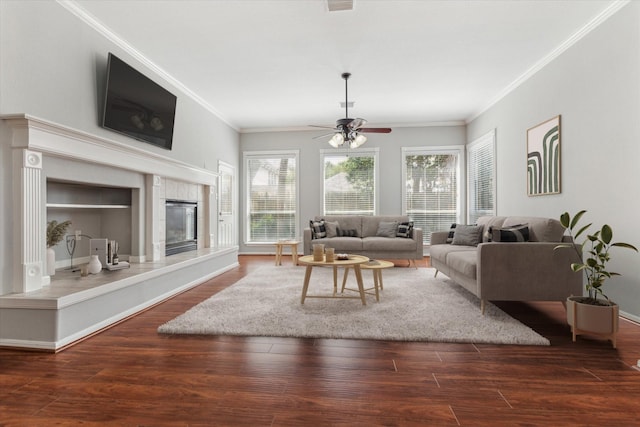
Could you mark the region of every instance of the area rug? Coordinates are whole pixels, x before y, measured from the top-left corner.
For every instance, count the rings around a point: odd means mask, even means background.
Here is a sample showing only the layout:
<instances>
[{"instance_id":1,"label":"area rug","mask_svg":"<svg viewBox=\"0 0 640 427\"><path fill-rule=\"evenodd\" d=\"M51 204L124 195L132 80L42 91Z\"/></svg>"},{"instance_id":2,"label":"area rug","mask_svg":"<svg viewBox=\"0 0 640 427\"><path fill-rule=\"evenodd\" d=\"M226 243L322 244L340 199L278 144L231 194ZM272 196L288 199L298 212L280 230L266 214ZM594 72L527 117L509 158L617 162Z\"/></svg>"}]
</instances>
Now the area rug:
<instances>
[{"instance_id":1,"label":"area rug","mask_svg":"<svg viewBox=\"0 0 640 427\"><path fill-rule=\"evenodd\" d=\"M263 266L174 319L159 327L157 332L165 334L187 334L357 339L462 343L514 344L523 345L550 345L549 341L490 303L486 305L485 315L481 315L479 299L443 275L434 278L434 269L394 267L383 271L384 290L380 291L380 302L376 302L374 296L367 294L367 306L363 305L359 299L306 299L304 304L300 303L305 268L290 266ZM333 290L332 268L313 268L308 295L331 295ZM371 271L363 271L365 288L373 284ZM357 288L354 275L351 271L346 287ZM342 270L339 270L340 287Z\"/></svg>"}]
</instances>

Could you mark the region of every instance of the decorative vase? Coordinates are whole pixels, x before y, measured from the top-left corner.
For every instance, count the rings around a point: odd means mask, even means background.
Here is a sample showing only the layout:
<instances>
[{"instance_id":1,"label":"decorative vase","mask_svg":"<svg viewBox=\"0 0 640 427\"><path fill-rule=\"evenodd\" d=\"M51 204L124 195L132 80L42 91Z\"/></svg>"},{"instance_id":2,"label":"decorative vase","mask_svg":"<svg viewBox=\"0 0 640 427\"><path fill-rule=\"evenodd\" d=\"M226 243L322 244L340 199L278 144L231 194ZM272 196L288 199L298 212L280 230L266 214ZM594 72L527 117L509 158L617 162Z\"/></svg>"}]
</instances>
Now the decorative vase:
<instances>
[{"instance_id":1,"label":"decorative vase","mask_svg":"<svg viewBox=\"0 0 640 427\"><path fill-rule=\"evenodd\" d=\"M577 296L567 297L567 322L571 327L574 343L577 335L590 334L601 336L611 341L615 349L616 347L616 336L619 326L619 309L618 305L612 302L607 305L596 305L580 302L584 297Z\"/></svg>"},{"instance_id":2,"label":"decorative vase","mask_svg":"<svg viewBox=\"0 0 640 427\"><path fill-rule=\"evenodd\" d=\"M53 248L49 247L46 251L46 261L47 275L50 276L54 276L55 274L55 252Z\"/></svg>"},{"instance_id":3,"label":"decorative vase","mask_svg":"<svg viewBox=\"0 0 640 427\"><path fill-rule=\"evenodd\" d=\"M91 254L90 259L88 266L90 275L91 274L95 274L99 273L102 269L102 265L98 257L98 255L92 255Z\"/></svg>"}]
</instances>

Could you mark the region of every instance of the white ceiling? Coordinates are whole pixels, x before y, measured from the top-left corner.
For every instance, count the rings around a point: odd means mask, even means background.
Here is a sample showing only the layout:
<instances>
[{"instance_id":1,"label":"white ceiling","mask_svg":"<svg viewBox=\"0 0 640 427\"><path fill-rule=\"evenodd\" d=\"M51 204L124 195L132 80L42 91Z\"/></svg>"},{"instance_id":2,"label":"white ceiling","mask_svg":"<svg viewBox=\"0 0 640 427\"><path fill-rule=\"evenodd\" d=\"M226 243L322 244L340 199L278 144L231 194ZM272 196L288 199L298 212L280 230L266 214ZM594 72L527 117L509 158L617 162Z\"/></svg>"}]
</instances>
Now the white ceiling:
<instances>
[{"instance_id":1,"label":"white ceiling","mask_svg":"<svg viewBox=\"0 0 640 427\"><path fill-rule=\"evenodd\" d=\"M260 130L304 127L310 124L331 125L344 116L344 84L341 73L352 72L349 82L349 101L356 101L348 116L366 118L371 126L381 125L401 126L468 121L536 70L605 16L620 7L620 2L593 0L490 0L356 0L352 11L329 12L325 0L103 0L75 1L66 5L171 81L186 90L235 129L245 132Z\"/></svg>"}]
</instances>

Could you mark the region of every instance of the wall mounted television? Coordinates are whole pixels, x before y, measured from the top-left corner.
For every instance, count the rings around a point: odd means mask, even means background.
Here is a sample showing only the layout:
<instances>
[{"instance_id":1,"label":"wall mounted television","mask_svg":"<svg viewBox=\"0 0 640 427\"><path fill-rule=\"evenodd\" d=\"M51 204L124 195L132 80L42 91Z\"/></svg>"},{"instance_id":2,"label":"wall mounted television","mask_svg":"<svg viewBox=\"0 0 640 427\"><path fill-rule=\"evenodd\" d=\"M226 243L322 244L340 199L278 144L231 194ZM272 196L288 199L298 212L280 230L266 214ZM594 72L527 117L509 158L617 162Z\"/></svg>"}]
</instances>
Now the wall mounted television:
<instances>
[{"instance_id":1,"label":"wall mounted television","mask_svg":"<svg viewBox=\"0 0 640 427\"><path fill-rule=\"evenodd\" d=\"M108 61L105 103L101 126L105 128L154 145L168 150L172 148L176 101L176 96L130 66L113 54L109 52Z\"/></svg>"}]
</instances>

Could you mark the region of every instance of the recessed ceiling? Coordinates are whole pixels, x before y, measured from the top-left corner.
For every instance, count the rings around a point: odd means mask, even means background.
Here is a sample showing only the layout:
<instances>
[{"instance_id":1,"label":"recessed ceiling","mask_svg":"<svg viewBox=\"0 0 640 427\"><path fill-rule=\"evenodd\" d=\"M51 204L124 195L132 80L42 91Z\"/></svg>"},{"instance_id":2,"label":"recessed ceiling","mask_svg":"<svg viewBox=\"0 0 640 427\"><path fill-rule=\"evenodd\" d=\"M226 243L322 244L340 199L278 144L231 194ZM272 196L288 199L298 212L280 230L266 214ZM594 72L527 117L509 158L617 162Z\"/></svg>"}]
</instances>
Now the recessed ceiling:
<instances>
[{"instance_id":1,"label":"recessed ceiling","mask_svg":"<svg viewBox=\"0 0 640 427\"><path fill-rule=\"evenodd\" d=\"M356 105L349 109L350 116L367 118L370 125L413 125L467 121L553 56L559 47L565 46L613 9L619 6L619 2L591 0L551 1L483 1L355 0L352 10L330 11L325 0L219 0L215 1L177 0L72 1L68 6L119 40L132 52L143 57L173 81L179 83L228 124L243 132L271 129L299 128L309 125L332 125L344 115L344 84L340 74L350 71L349 98Z\"/></svg>"}]
</instances>

